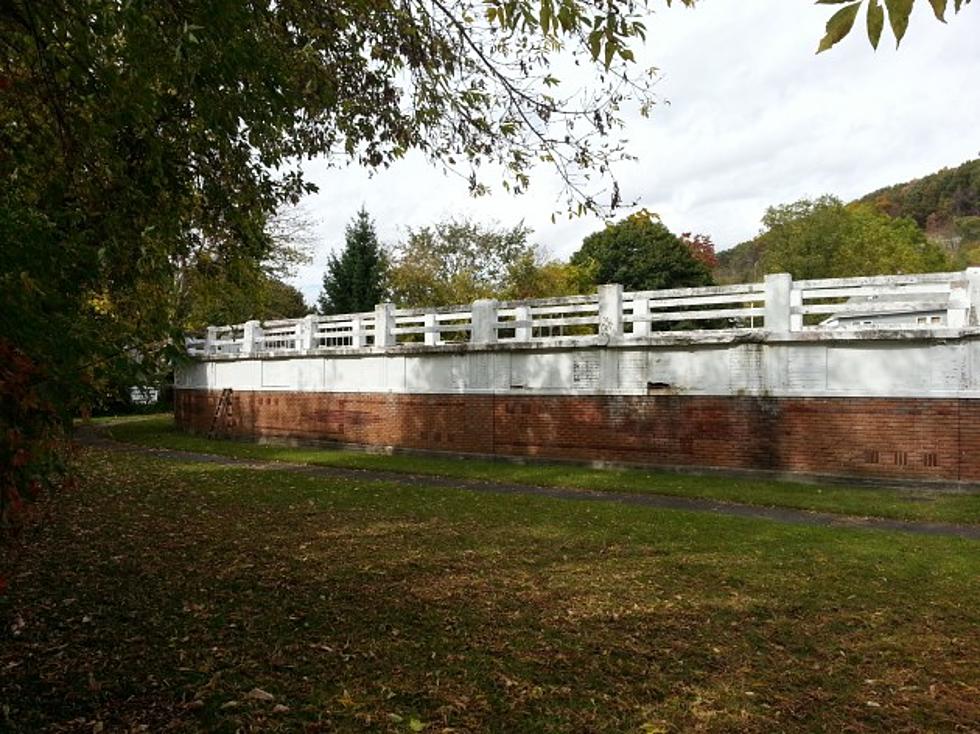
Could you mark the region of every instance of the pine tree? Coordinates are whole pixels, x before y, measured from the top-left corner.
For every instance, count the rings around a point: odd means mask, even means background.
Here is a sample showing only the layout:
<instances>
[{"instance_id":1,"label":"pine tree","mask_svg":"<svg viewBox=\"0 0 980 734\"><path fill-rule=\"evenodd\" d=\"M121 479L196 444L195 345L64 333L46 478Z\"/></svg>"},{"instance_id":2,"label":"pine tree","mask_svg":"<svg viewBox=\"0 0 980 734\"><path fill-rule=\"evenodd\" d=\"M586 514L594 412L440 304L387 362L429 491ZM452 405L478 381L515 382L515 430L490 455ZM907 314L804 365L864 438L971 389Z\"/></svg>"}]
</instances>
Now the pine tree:
<instances>
[{"instance_id":1,"label":"pine tree","mask_svg":"<svg viewBox=\"0 0 980 734\"><path fill-rule=\"evenodd\" d=\"M326 271L323 278L323 289L318 301L319 312L325 315L370 311L384 298L384 282L388 264L387 259L378 241L373 222L363 206L345 230L345 248L340 255L332 254L328 260Z\"/></svg>"}]
</instances>

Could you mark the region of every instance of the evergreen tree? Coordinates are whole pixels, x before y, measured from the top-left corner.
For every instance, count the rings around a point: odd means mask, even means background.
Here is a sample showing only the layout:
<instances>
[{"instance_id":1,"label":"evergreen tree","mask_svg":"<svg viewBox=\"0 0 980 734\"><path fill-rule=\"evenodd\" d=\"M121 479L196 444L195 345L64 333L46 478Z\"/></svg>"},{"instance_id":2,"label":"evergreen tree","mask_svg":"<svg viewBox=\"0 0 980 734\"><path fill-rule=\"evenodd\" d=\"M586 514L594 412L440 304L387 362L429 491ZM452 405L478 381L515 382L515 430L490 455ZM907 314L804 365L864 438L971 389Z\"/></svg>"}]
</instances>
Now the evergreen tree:
<instances>
[{"instance_id":1,"label":"evergreen tree","mask_svg":"<svg viewBox=\"0 0 980 734\"><path fill-rule=\"evenodd\" d=\"M388 265L386 256L379 244L373 222L363 206L345 230L345 247L341 255L332 254L328 260L326 271L323 278L323 290L318 301L319 312L325 315L370 311L383 300L385 277Z\"/></svg>"}]
</instances>

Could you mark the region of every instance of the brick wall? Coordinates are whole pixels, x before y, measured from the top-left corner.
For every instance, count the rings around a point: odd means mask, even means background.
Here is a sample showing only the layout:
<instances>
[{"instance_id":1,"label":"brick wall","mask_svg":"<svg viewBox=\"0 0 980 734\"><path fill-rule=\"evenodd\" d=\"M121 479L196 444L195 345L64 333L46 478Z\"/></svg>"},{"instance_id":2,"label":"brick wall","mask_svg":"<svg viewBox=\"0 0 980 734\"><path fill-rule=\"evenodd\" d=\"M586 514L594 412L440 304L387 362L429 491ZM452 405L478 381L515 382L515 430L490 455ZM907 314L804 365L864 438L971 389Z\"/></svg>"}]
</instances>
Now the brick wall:
<instances>
[{"instance_id":1,"label":"brick wall","mask_svg":"<svg viewBox=\"0 0 980 734\"><path fill-rule=\"evenodd\" d=\"M280 437L453 452L628 462L652 465L774 470L837 475L980 481L980 400L933 399L717 397L699 396L559 396L352 394L282 392L236 392L225 434L242 437ZM177 422L188 431L207 432L220 393L179 389L176 400Z\"/></svg>"}]
</instances>

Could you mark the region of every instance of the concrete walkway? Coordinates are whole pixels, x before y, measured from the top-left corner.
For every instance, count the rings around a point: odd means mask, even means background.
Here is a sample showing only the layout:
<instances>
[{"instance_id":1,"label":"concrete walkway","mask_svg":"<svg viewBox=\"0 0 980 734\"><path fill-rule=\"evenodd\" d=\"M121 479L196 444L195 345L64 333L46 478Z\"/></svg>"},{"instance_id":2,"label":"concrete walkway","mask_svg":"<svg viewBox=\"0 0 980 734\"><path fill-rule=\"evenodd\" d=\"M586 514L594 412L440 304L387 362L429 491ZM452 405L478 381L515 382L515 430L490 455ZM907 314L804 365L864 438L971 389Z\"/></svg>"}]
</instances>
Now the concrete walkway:
<instances>
[{"instance_id":1,"label":"concrete walkway","mask_svg":"<svg viewBox=\"0 0 980 734\"><path fill-rule=\"evenodd\" d=\"M636 506L698 512L708 512L726 516L768 520L798 525L894 531L980 540L980 525L924 522L852 516L787 508L767 507L704 499L651 494L623 493L493 482L443 476L342 468L228 457L212 454L148 447L111 440L99 431L82 429L77 435L79 442L85 445L176 461L192 463L211 463L262 471L280 471L335 479L345 478L363 481L381 481L411 487L441 487L497 494L521 494L576 501L611 502Z\"/></svg>"}]
</instances>

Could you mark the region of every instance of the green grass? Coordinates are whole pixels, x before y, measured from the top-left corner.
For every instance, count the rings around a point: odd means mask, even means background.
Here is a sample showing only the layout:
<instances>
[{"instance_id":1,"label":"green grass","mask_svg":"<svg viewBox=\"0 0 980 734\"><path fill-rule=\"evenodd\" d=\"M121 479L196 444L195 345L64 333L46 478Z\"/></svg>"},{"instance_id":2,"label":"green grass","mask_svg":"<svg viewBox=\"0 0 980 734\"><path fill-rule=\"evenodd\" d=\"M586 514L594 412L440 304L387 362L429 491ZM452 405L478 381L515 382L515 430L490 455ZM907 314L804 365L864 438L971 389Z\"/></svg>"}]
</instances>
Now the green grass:
<instances>
[{"instance_id":1,"label":"green grass","mask_svg":"<svg viewBox=\"0 0 980 734\"><path fill-rule=\"evenodd\" d=\"M317 477L208 464L182 463L87 448L81 455L81 488L52 498L48 521L29 534L16 562L0 553L0 572L11 584L0 600L0 731L147 731L706 732L969 731L980 718L980 606L980 555L977 542L855 529L828 529L617 505ZM273 702L248 698L255 687L274 695Z\"/></svg>"},{"instance_id":2,"label":"green grass","mask_svg":"<svg viewBox=\"0 0 980 734\"><path fill-rule=\"evenodd\" d=\"M149 418L116 424L108 428L110 435L119 440L146 445L244 458L429 475L437 475L497 482L566 487L603 491L629 492L705 498L750 504L811 510L851 515L935 522L980 523L980 493L958 493L925 488L909 489L859 487L834 484L807 484L760 479L694 475L633 469L594 469L569 465L525 464L425 456L375 454L355 451L277 446L208 439L183 433L176 429L170 416L153 416Z\"/></svg>"}]
</instances>

